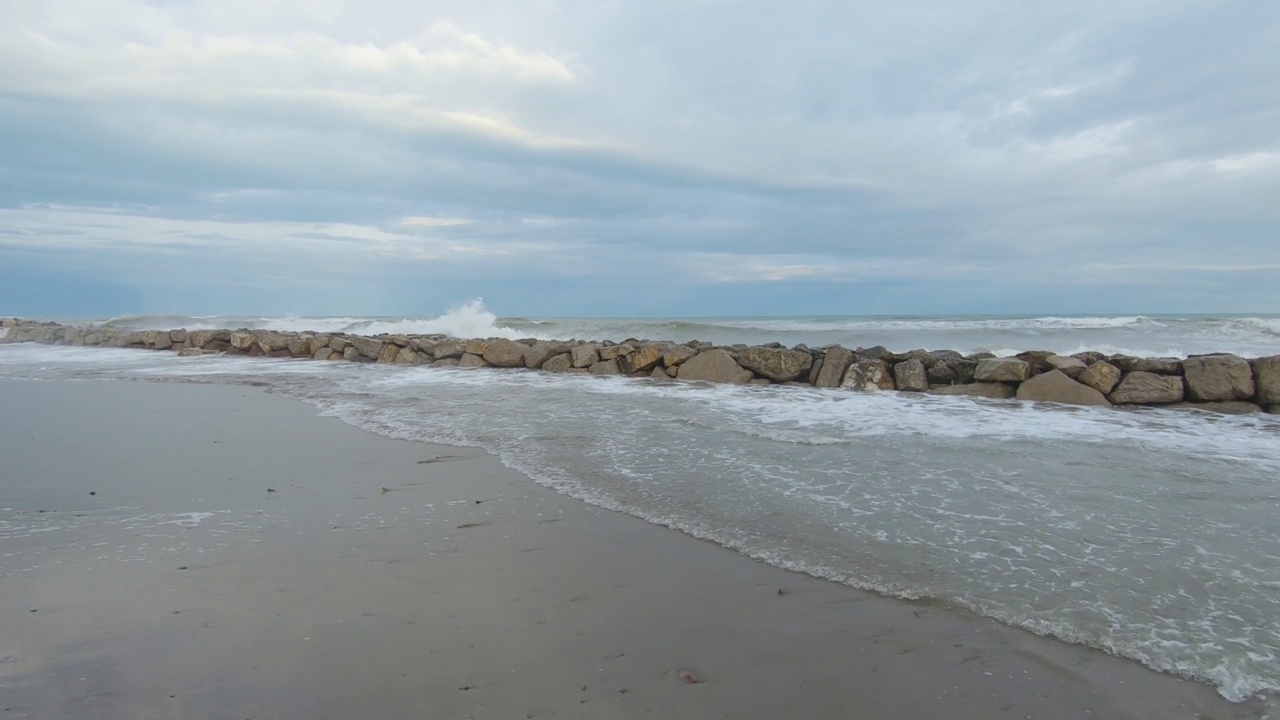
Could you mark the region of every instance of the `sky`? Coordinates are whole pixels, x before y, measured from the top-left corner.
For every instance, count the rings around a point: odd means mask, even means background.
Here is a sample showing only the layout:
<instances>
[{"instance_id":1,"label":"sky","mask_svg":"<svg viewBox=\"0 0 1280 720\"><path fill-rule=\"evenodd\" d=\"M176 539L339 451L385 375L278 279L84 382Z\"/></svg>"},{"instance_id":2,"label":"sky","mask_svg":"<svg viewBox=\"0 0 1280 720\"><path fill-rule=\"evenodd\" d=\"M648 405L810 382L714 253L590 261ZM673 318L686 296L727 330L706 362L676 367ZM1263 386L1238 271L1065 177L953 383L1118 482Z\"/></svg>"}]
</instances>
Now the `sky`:
<instances>
[{"instance_id":1,"label":"sky","mask_svg":"<svg viewBox=\"0 0 1280 720\"><path fill-rule=\"evenodd\" d=\"M901 314L1280 313L1280 4L1270 0L1077 0L1069 4L1013 0L777 1L465 0L5 0L0 11L0 315L105 316L125 314L435 315L478 296L499 316L643 316Z\"/></svg>"}]
</instances>

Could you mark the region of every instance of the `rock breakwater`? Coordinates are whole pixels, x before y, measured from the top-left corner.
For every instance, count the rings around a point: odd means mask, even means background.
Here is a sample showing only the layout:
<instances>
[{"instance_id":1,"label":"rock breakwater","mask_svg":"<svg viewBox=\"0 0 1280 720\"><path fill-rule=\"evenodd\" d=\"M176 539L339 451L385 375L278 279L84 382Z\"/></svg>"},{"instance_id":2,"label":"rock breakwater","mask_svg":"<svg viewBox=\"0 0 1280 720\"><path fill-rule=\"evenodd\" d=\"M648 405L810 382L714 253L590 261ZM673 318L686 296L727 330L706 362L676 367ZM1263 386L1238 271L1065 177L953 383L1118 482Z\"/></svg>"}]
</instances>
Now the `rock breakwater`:
<instances>
[{"instance_id":1,"label":"rock breakwater","mask_svg":"<svg viewBox=\"0 0 1280 720\"><path fill-rule=\"evenodd\" d=\"M1030 351L1000 358L988 353L963 354L949 350L893 352L881 346L866 348L783 346L779 343L725 346L695 341L684 343L630 339L624 341L464 339L440 335L357 335L342 333L282 332L251 330L129 330L104 326L75 326L16 319L0 319L0 343L30 342L57 345L150 349L176 352L180 357L213 354L461 368L518 368L568 374L611 375L721 383L806 386L857 391L892 391L1099 406L1163 406L1227 413L1280 412L1280 355L1252 358L1218 353L1180 358L1147 358L1086 352L1063 356L1045 351Z\"/></svg>"}]
</instances>

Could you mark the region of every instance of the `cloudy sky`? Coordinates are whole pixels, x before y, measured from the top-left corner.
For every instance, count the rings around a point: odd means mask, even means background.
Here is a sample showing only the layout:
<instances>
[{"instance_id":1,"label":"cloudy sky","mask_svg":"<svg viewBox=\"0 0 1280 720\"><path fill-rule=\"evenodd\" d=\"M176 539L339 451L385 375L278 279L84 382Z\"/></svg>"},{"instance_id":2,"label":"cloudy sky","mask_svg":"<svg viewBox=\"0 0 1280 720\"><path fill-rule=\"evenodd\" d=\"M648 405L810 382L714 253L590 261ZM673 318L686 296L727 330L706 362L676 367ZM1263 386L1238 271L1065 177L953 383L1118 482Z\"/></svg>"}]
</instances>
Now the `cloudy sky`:
<instances>
[{"instance_id":1,"label":"cloudy sky","mask_svg":"<svg viewBox=\"0 0 1280 720\"><path fill-rule=\"evenodd\" d=\"M1280 312L1280 4L1270 0L893 1L344 0L3 0L0 32L0 314L247 313L434 315L478 295L499 315L612 315Z\"/></svg>"}]
</instances>

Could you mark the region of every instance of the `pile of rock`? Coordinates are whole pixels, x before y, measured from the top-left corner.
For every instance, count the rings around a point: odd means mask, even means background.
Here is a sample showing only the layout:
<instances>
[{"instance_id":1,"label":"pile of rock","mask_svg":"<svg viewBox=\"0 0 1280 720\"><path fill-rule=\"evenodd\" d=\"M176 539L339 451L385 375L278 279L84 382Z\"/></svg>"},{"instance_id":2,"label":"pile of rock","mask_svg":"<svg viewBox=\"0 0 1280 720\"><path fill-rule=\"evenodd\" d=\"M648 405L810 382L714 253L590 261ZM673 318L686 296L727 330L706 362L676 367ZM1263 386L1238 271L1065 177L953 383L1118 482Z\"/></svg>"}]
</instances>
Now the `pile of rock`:
<instances>
[{"instance_id":1,"label":"pile of rock","mask_svg":"<svg viewBox=\"0 0 1280 720\"><path fill-rule=\"evenodd\" d=\"M212 353L332 361L368 362L467 368L524 368L549 372L642 377L727 383L800 385L862 391L884 390L1087 405L1162 405L1227 413L1280 412L1280 355L1249 360L1228 353L1172 358L1143 358L1087 352L1066 356L1036 350L1001 359L988 353L964 355L954 351L912 351L898 354L883 347L848 349L840 346L787 348L778 343L756 346L635 340L606 342L451 338L443 335L381 335L373 337L334 333L208 330L132 331L96 326L68 326L11 319L0 321L0 343L29 342L64 345L141 348L176 351L181 357Z\"/></svg>"}]
</instances>

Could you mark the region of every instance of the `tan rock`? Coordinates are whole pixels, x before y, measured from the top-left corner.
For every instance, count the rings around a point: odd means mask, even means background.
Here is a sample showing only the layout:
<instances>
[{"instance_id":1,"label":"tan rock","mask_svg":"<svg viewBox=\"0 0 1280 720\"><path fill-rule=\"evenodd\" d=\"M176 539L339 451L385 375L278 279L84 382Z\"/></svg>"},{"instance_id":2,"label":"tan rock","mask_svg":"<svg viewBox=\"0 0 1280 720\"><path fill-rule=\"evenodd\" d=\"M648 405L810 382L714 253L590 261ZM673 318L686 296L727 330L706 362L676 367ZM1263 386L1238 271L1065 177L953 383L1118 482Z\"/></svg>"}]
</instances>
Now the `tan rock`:
<instances>
[{"instance_id":1,"label":"tan rock","mask_svg":"<svg viewBox=\"0 0 1280 720\"><path fill-rule=\"evenodd\" d=\"M720 349L711 349L702 352L679 365L677 377L683 380L738 384L745 384L753 378L753 374L740 366L727 351Z\"/></svg>"},{"instance_id":2,"label":"tan rock","mask_svg":"<svg viewBox=\"0 0 1280 720\"><path fill-rule=\"evenodd\" d=\"M455 367L459 364L460 359L456 357L445 357L434 361L431 363L431 367L441 367L439 368Z\"/></svg>"},{"instance_id":3,"label":"tan rock","mask_svg":"<svg viewBox=\"0 0 1280 720\"><path fill-rule=\"evenodd\" d=\"M1132 362L1129 372L1148 372L1166 375L1182 375L1182 361L1176 358L1159 357L1157 358L1139 358Z\"/></svg>"},{"instance_id":4,"label":"tan rock","mask_svg":"<svg viewBox=\"0 0 1280 720\"><path fill-rule=\"evenodd\" d=\"M625 374L631 374L639 372L647 373L662 362L663 355L662 348L650 345L645 345L637 348L634 352L619 357L619 368Z\"/></svg>"},{"instance_id":5,"label":"tan rock","mask_svg":"<svg viewBox=\"0 0 1280 720\"><path fill-rule=\"evenodd\" d=\"M572 354L566 352L554 356L543 362L541 366L541 370L553 373L564 373L573 368Z\"/></svg>"},{"instance_id":6,"label":"tan rock","mask_svg":"<svg viewBox=\"0 0 1280 720\"><path fill-rule=\"evenodd\" d=\"M447 359L456 359L461 358L466 351L464 341L456 339L446 339L436 344L433 350L433 356L436 360Z\"/></svg>"},{"instance_id":7,"label":"tan rock","mask_svg":"<svg viewBox=\"0 0 1280 720\"><path fill-rule=\"evenodd\" d=\"M463 341L464 343L465 352L479 356L483 356L487 350L489 345L488 341L480 339L468 339Z\"/></svg>"},{"instance_id":8,"label":"tan rock","mask_svg":"<svg viewBox=\"0 0 1280 720\"><path fill-rule=\"evenodd\" d=\"M1014 358L988 358L979 361L974 372L974 380L982 382L1022 382L1029 378L1031 367L1028 362Z\"/></svg>"},{"instance_id":9,"label":"tan rock","mask_svg":"<svg viewBox=\"0 0 1280 720\"><path fill-rule=\"evenodd\" d=\"M602 360L595 363L590 366L589 371L591 375L606 376L620 374L619 363L615 358L608 360Z\"/></svg>"},{"instance_id":10,"label":"tan rock","mask_svg":"<svg viewBox=\"0 0 1280 720\"><path fill-rule=\"evenodd\" d=\"M1089 365L1075 380L1104 394L1110 393L1119 382L1122 374L1118 368L1103 359Z\"/></svg>"},{"instance_id":11,"label":"tan rock","mask_svg":"<svg viewBox=\"0 0 1280 720\"><path fill-rule=\"evenodd\" d=\"M598 346L591 344L574 346L571 350L572 363L574 368L587 368L601 360L597 351Z\"/></svg>"},{"instance_id":12,"label":"tan rock","mask_svg":"<svg viewBox=\"0 0 1280 720\"><path fill-rule=\"evenodd\" d=\"M622 343L624 344L609 346L602 346L597 350L601 360L613 360L632 353L636 350L635 346L629 343Z\"/></svg>"},{"instance_id":13,"label":"tan rock","mask_svg":"<svg viewBox=\"0 0 1280 720\"><path fill-rule=\"evenodd\" d=\"M852 363L846 372L839 386L844 389L862 391L892 390L896 387L888 361L881 359L861 359Z\"/></svg>"},{"instance_id":14,"label":"tan rock","mask_svg":"<svg viewBox=\"0 0 1280 720\"><path fill-rule=\"evenodd\" d=\"M1280 355L1255 359L1251 364L1255 378L1257 401L1262 404L1271 405L1280 405Z\"/></svg>"},{"instance_id":15,"label":"tan rock","mask_svg":"<svg viewBox=\"0 0 1280 720\"><path fill-rule=\"evenodd\" d=\"M524 345L511 340L499 339L487 344L482 356L487 363L495 367L506 368L525 367L524 354L528 348Z\"/></svg>"},{"instance_id":16,"label":"tan rock","mask_svg":"<svg viewBox=\"0 0 1280 720\"><path fill-rule=\"evenodd\" d=\"M698 349L684 345L676 345L663 350L663 362L664 366L669 368L676 367L694 357L699 353Z\"/></svg>"},{"instance_id":17,"label":"tan rock","mask_svg":"<svg viewBox=\"0 0 1280 720\"><path fill-rule=\"evenodd\" d=\"M489 365L483 357L468 352L463 354L461 358L457 362L456 366L460 368L479 368L488 367Z\"/></svg>"},{"instance_id":18,"label":"tan rock","mask_svg":"<svg viewBox=\"0 0 1280 720\"><path fill-rule=\"evenodd\" d=\"M1135 404L1146 405L1175 403L1183 400L1184 396L1183 377L1163 375L1142 371L1135 371L1125 375L1109 398L1114 404Z\"/></svg>"},{"instance_id":19,"label":"tan rock","mask_svg":"<svg viewBox=\"0 0 1280 720\"><path fill-rule=\"evenodd\" d=\"M749 347L739 353L737 362L742 367L776 382L782 382L794 380L808 372L813 363L813 357L809 353L781 348L759 347Z\"/></svg>"},{"instance_id":20,"label":"tan rock","mask_svg":"<svg viewBox=\"0 0 1280 720\"><path fill-rule=\"evenodd\" d=\"M390 342L385 342L382 347L377 358L377 362L385 364L390 364L396 362L401 349L397 344Z\"/></svg>"},{"instance_id":21,"label":"tan rock","mask_svg":"<svg viewBox=\"0 0 1280 720\"><path fill-rule=\"evenodd\" d=\"M372 338L360 336L349 336L347 339L360 355L371 360L377 360L380 356L383 350L385 343L380 340Z\"/></svg>"},{"instance_id":22,"label":"tan rock","mask_svg":"<svg viewBox=\"0 0 1280 720\"><path fill-rule=\"evenodd\" d=\"M926 392L929 388L929 383L925 367L921 360L913 358L909 360L895 364L893 368L896 389L900 391L913 392Z\"/></svg>"},{"instance_id":23,"label":"tan rock","mask_svg":"<svg viewBox=\"0 0 1280 720\"><path fill-rule=\"evenodd\" d=\"M334 350L326 345L320 347L313 353L312 357L314 360L321 361L328 360L335 354Z\"/></svg>"},{"instance_id":24,"label":"tan rock","mask_svg":"<svg viewBox=\"0 0 1280 720\"><path fill-rule=\"evenodd\" d=\"M1248 361L1235 355L1222 354L1189 358L1182 363L1185 375L1188 399L1195 402L1204 402L1244 400L1254 396L1256 390L1252 369Z\"/></svg>"},{"instance_id":25,"label":"tan rock","mask_svg":"<svg viewBox=\"0 0 1280 720\"><path fill-rule=\"evenodd\" d=\"M397 352L394 361L396 364L407 365L418 365L425 364L430 361L430 357L422 354L410 347L397 347Z\"/></svg>"},{"instance_id":26,"label":"tan rock","mask_svg":"<svg viewBox=\"0 0 1280 720\"><path fill-rule=\"evenodd\" d=\"M1036 376L1020 384L1014 397L1021 400L1092 406L1110 406L1111 404L1102 393L1096 389L1073 380L1061 370L1055 369Z\"/></svg>"},{"instance_id":27,"label":"tan rock","mask_svg":"<svg viewBox=\"0 0 1280 720\"><path fill-rule=\"evenodd\" d=\"M176 353L180 357L193 357L205 354L203 349L195 347L183 347Z\"/></svg>"},{"instance_id":28,"label":"tan rock","mask_svg":"<svg viewBox=\"0 0 1280 720\"><path fill-rule=\"evenodd\" d=\"M530 369L540 369L549 358L567 352L567 346L564 342L552 341L538 341L526 348L523 355L524 365Z\"/></svg>"},{"instance_id":29,"label":"tan rock","mask_svg":"<svg viewBox=\"0 0 1280 720\"><path fill-rule=\"evenodd\" d=\"M239 350L248 350L256 343L256 337L253 333L239 332L232 332L229 341L231 346Z\"/></svg>"}]
</instances>

